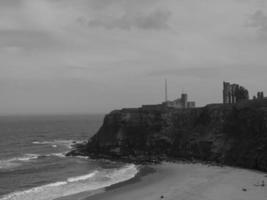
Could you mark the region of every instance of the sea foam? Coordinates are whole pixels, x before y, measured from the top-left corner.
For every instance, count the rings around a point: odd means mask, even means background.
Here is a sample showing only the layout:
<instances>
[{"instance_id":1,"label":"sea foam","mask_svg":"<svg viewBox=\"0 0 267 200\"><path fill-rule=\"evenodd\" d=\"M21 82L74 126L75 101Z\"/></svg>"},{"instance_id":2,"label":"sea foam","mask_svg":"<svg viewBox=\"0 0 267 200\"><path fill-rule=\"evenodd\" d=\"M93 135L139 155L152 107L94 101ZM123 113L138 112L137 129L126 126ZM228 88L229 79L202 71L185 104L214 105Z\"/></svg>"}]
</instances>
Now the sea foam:
<instances>
[{"instance_id":1,"label":"sea foam","mask_svg":"<svg viewBox=\"0 0 267 200\"><path fill-rule=\"evenodd\" d=\"M0 160L0 169L6 169L15 167L20 166L23 162L27 162L32 160L39 159L37 158L41 155L37 154L26 154L20 157L16 157L3 160Z\"/></svg>"},{"instance_id":2,"label":"sea foam","mask_svg":"<svg viewBox=\"0 0 267 200\"><path fill-rule=\"evenodd\" d=\"M53 157L65 158L66 156L64 155L68 152L62 152L58 153L52 153L44 155L44 157L55 156Z\"/></svg>"},{"instance_id":3,"label":"sea foam","mask_svg":"<svg viewBox=\"0 0 267 200\"><path fill-rule=\"evenodd\" d=\"M26 154L20 157L15 157L7 159L1 160L0 161L0 169L8 169L18 167L22 165L24 163L32 161L41 158L39 159L52 156L54 157L63 158L67 157L64 155L68 152L61 152L59 153L52 153L43 155L37 154Z\"/></svg>"},{"instance_id":4,"label":"sea foam","mask_svg":"<svg viewBox=\"0 0 267 200\"><path fill-rule=\"evenodd\" d=\"M57 148L59 146L64 146L68 148L69 149L71 149L73 145L77 144L78 143L82 143L85 141L81 141L67 140L54 140L52 141L33 141L32 144L39 145L50 145L54 148Z\"/></svg>"},{"instance_id":5,"label":"sea foam","mask_svg":"<svg viewBox=\"0 0 267 200\"><path fill-rule=\"evenodd\" d=\"M0 197L0 200L33 200L31 199L38 200L52 200L57 198L71 195L87 191L93 191L105 188L114 184L128 180L134 177L138 172L137 166L130 164L118 169L109 169L97 170L88 174L81 176L73 177L69 178L65 181L56 182L22 191L16 192Z\"/></svg>"}]
</instances>

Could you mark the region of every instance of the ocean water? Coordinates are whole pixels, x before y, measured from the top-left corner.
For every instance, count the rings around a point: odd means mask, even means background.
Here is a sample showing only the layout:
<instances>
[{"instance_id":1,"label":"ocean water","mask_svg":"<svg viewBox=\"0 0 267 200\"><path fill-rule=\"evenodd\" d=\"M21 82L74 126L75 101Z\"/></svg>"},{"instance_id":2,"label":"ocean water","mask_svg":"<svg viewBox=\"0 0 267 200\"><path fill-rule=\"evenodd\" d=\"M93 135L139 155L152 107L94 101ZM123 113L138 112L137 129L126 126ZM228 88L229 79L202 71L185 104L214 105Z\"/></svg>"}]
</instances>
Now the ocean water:
<instances>
[{"instance_id":1,"label":"ocean water","mask_svg":"<svg viewBox=\"0 0 267 200\"><path fill-rule=\"evenodd\" d=\"M85 141L96 132L101 125L104 116L100 115L82 115L78 116L40 116L0 117L0 200L50 200L58 198L83 192L88 192L98 190L103 188L129 179L135 176L138 171L135 165L118 163L101 160L92 160L82 157L64 157L65 153L69 151L74 142L80 142Z\"/></svg>"}]
</instances>

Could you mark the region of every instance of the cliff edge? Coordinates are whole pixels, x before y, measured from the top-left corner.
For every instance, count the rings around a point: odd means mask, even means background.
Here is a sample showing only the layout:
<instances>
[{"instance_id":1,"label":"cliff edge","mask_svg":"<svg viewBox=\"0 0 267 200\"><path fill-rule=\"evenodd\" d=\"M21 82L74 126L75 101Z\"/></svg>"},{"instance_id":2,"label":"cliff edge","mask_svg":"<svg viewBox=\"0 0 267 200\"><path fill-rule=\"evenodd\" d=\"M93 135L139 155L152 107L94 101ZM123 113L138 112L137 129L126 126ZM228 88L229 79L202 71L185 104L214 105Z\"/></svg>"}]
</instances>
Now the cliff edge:
<instances>
[{"instance_id":1,"label":"cliff edge","mask_svg":"<svg viewBox=\"0 0 267 200\"><path fill-rule=\"evenodd\" d=\"M116 110L105 116L104 122L97 134L92 137L85 146L80 146L69 155L86 155L92 158L101 158L116 159L140 163L172 159L193 160L209 161L233 166L237 166L265 171L267 171L267 100L259 101L248 101L233 105L219 104L208 105L202 108L184 109L178 109L160 108L156 107Z\"/></svg>"}]
</instances>

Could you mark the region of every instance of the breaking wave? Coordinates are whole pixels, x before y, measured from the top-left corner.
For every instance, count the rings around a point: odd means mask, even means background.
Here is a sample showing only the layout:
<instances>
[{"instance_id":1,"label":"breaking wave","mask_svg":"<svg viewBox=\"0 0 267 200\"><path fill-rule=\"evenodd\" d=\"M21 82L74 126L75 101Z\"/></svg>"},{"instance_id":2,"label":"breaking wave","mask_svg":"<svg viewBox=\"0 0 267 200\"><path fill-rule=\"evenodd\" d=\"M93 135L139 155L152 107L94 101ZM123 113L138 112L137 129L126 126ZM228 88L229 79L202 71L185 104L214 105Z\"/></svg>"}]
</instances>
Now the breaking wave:
<instances>
[{"instance_id":1,"label":"breaking wave","mask_svg":"<svg viewBox=\"0 0 267 200\"><path fill-rule=\"evenodd\" d=\"M33 141L32 144L39 145L50 145L54 148L58 147L59 146L64 146L70 149L73 148L71 147L77 143L82 143L83 141L66 140L54 140L52 141Z\"/></svg>"},{"instance_id":2,"label":"breaking wave","mask_svg":"<svg viewBox=\"0 0 267 200\"><path fill-rule=\"evenodd\" d=\"M33 160L38 159L40 155L38 154L25 154L24 156L20 157L16 157L8 159L2 160L0 160L0 169L4 169L11 168L19 166L24 162L27 162Z\"/></svg>"},{"instance_id":3,"label":"breaking wave","mask_svg":"<svg viewBox=\"0 0 267 200\"><path fill-rule=\"evenodd\" d=\"M63 158L67 157L64 155L68 152L63 152L59 153L52 153L43 155L37 154L26 154L20 157L9 158L9 159L0 160L0 169L8 169L15 168L20 166L24 163L30 162L34 160L36 160L42 158L53 156L54 157ZM77 158L81 158L83 157L79 157Z\"/></svg>"},{"instance_id":4,"label":"breaking wave","mask_svg":"<svg viewBox=\"0 0 267 200\"><path fill-rule=\"evenodd\" d=\"M93 191L105 188L114 184L128 180L134 177L138 172L137 166L130 164L118 169L109 169L97 170L90 173L82 176L72 177L64 181L56 182L22 191L11 193L4 196L0 198L0 200L33 200L31 199L38 200L50 200L79 193L87 191Z\"/></svg>"},{"instance_id":5,"label":"breaking wave","mask_svg":"<svg viewBox=\"0 0 267 200\"><path fill-rule=\"evenodd\" d=\"M53 153L46 155L49 156L53 156L63 158L67 157L64 155L68 152L64 152L62 153Z\"/></svg>"}]
</instances>

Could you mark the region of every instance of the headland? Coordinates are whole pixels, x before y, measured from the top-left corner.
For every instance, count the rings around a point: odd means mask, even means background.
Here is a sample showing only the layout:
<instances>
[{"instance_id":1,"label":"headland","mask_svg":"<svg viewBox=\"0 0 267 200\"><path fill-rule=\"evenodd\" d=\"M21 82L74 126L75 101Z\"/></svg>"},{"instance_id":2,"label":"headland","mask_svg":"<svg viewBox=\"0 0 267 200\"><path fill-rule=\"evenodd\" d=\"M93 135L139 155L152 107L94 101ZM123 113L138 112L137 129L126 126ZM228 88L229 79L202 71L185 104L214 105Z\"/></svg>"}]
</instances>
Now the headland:
<instances>
[{"instance_id":1,"label":"headland","mask_svg":"<svg viewBox=\"0 0 267 200\"><path fill-rule=\"evenodd\" d=\"M97 133L90 139L86 145L81 145L68 154L88 156L92 158L102 158L142 164L170 160L196 160L208 162L213 162L224 165L235 166L259 170L267 172L267 99L253 101L244 101L237 104L214 104L199 108L179 109L155 106L118 110L113 111L105 117L103 125Z\"/></svg>"},{"instance_id":2,"label":"headland","mask_svg":"<svg viewBox=\"0 0 267 200\"><path fill-rule=\"evenodd\" d=\"M132 178L132 184L122 184L103 193L90 197L82 196L82 200L129 199L140 199L144 200L161 199L211 199L215 200L226 199L255 199L262 200L267 198L266 181L266 176L263 172L267 172L267 100L260 91L254 99L249 99L248 91L243 87L236 84L224 83L223 98L223 103L211 104L201 107L195 107L195 103L188 103L186 94L182 94L180 99L172 101L167 100L161 104L155 105L145 105L139 108L127 108L113 111L105 116L103 124L99 130L86 144L78 145L68 155L73 156L78 155L87 156L94 159L106 159L141 164L161 163L161 165L151 165L157 172L139 177L138 181ZM239 167L248 169L241 169Z\"/></svg>"}]
</instances>

